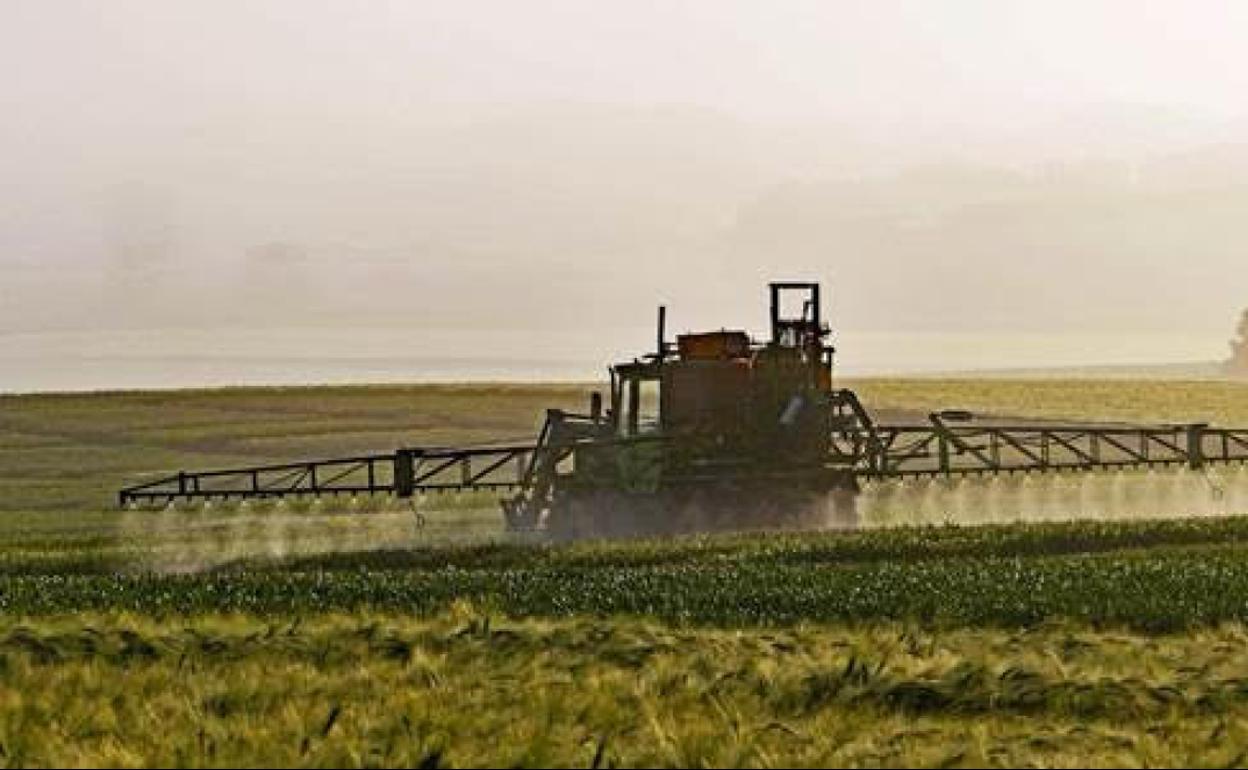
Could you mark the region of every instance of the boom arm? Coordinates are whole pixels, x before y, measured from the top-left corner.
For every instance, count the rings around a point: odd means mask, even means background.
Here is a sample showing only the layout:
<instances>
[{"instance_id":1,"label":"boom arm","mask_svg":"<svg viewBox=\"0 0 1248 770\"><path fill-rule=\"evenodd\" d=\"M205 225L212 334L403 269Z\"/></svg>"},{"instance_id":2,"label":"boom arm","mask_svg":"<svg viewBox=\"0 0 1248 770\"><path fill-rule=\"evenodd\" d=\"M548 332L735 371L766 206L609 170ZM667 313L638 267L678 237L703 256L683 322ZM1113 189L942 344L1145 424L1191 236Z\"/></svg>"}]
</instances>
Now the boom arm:
<instances>
[{"instance_id":1,"label":"boom arm","mask_svg":"<svg viewBox=\"0 0 1248 770\"><path fill-rule=\"evenodd\" d=\"M863 478L925 477L1058 471L1090 471L1118 468L1185 466L1197 470L1211 464L1248 463L1248 429L1211 428L1203 424L1156 426L1048 425L991 425L953 424L937 413L927 425L875 425L872 437L852 434L834 437L834 447L855 457L856 473ZM879 442L877 451L870 451L869 439Z\"/></svg>"},{"instance_id":2,"label":"boom arm","mask_svg":"<svg viewBox=\"0 0 1248 770\"><path fill-rule=\"evenodd\" d=\"M858 424L835 432L830 463L848 463L862 479L1092 470L1134 467L1187 466L1196 470L1212 464L1248 463L1248 429L1212 428L1202 424L1143 427L1083 425L994 425L954 424L936 414L929 424L895 425ZM381 494L408 497L420 493L483 490L518 492L506 508L512 525L535 526L548 502L560 465L579 444L593 439L564 413L552 413L538 443L512 446L453 448L405 448L389 454L177 474L121 489L117 499L122 506L141 503L170 503L177 500L217 500Z\"/></svg>"},{"instance_id":3,"label":"boom arm","mask_svg":"<svg viewBox=\"0 0 1248 770\"><path fill-rule=\"evenodd\" d=\"M135 504L168 504L178 500L276 499L301 496L386 495L408 498L420 493L478 491L517 492L502 505L509 527L519 529L536 527L548 508L561 463L583 442L609 440L610 427L595 410L592 415L576 415L552 408L536 444L458 448L403 448L389 454L197 472L185 472L121 489L117 498L122 508Z\"/></svg>"},{"instance_id":4,"label":"boom arm","mask_svg":"<svg viewBox=\"0 0 1248 770\"><path fill-rule=\"evenodd\" d=\"M460 448L405 448L389 454L197 472L183 471L171 476L124 488L118 494L119 503L124 507L134 503L168 503L176 500L259 499L288 497L391 494L406 497L425 492L488 490L513 490L523 486L527 469L540 448L533 445Z\"/></svg>"}]
</instances>

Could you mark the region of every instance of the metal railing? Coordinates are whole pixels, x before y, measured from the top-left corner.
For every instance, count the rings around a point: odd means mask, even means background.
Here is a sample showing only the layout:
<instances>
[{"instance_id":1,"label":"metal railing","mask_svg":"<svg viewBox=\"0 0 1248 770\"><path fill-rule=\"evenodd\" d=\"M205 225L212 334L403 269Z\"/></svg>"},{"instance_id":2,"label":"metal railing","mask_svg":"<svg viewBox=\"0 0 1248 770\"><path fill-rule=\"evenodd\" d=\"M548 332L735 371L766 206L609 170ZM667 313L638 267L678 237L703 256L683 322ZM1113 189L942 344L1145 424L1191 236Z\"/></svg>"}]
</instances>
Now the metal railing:
<instances>
[{"instance_id":1,"label":"metal railing","mask_svg":"<svg viewBox=\"0 0 1248 770\"><path fill-rule=\"evenodd\" d=\"M843 456L853 457L860 477L874 478L1088 470L1138 467L1185 466L1199 470L1207 465L1248 462L1248 429L1211 428L1205 425L1142 426L1137 427L1018 425L951 425L935 418L930 425L876 425L871 436L856 431L839 435L833 444ZM871 440L877 443L874 452L869 448Z\"/></svg>"},{"instance_id":2,"label":"metal railing","mask_svg":"<svg viewBox=\"0 0 1248 770\"><path fill-rule=\"evenodd\" d=\"M396 495L406 497L417 493L480 490L507 490L521 487L535 449L532 445L498 447L401 449L389 454L195 472L182 471L176 474L124 488L118 492L118 503L123 506L140 503L169 503L181 500L263 499L307 496Z\"/></svg>"}]
</instances>

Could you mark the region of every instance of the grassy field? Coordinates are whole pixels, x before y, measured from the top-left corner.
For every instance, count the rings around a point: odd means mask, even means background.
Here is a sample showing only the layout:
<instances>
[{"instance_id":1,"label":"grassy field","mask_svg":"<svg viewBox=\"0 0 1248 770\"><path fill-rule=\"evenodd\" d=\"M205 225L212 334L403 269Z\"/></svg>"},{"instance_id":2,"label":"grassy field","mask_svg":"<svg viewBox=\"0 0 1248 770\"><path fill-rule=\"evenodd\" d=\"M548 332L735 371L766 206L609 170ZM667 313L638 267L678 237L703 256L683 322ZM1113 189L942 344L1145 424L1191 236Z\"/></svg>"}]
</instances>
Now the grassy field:
<instances>
[{"instance_id":1,"label":"grassy field","mask_svg":"<svg viewBox=\"0 0 1248 770\"><path fill-rule=\"evenodd\" d=\"M870 529L852 533L760 534L554 546L507 538L485 496L421 500L423 526L407 507L381 500L122 512L110 507L118 485L172 470L532 435L546 406L580 407L589 386L449 386L265 389L0 397L0 764L8 766L367 766L884 765L1108 766L1245 764L1248 731L1248 516L1248 496L1224 495L1216 512L1199 502L1200 480L1116 479L1146 493L1119 499L1112 520L1060 522L1083 514L1068 497L1050 496L1038 520L1000 523L991 509L1010 497L950 488L919 496L893 493ZM1159 422L1201 420L1248 426L1248 386L1220 383L976 380L872 380L854 384L872 408L906 410L959 407L996 415ZM1170 508L1147 507L1168 489ZM958 505L923 509L946 497Z\"/></svg>"},{"instance_id":2,"label":"grassy field","mask_svg":"<svg viewBox=\"0 0 1248 770\"><path fill-rule=\"evenodd\" d=\"M0 699L3 760L12 765L305 766L981 766L1238 766L1248 737L1248 704L1242 667L1248 636L1240 626L1203 630L1185 636L1145 637L1059 625L1023 630L928 630L917 624L885 622L855 628L796 625L766 632L682 628L631 619L509 620L463 606L433 619L370 613L290 618L207 615L178 619L106 614L24 623L4 621L0 637L5 663Z\"/></svg>"}]
</instances>

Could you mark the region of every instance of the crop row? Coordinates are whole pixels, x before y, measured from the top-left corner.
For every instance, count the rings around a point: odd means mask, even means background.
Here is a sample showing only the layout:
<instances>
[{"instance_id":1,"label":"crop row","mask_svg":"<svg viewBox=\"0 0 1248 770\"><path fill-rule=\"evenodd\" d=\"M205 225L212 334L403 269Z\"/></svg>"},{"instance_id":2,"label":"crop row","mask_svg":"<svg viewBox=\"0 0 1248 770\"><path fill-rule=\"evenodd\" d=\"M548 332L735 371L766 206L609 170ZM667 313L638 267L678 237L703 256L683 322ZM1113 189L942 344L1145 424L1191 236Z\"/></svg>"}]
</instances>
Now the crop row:
<instances>
[{"instance_id":1,"label":"crop row","mask_svg":"<svg viewBox=\"0 0 1248 770\"><path fill-rule=\"evenodd\" d=\"M1056 617L1160 631L1233 620L1248 621L1248 554L1234 548L1154 550L1146 556L1125 554L1031 558L974 558L878 563L846 567L726 562L676 566L606 567L597 570L543 568L499 570L252 572L247 571L185 575L74 575L9 576L0 578L0 611L22 615L121 610L161 615L224 612L299 614L335 610L382 610L427 615L443 610L458 600L469 600L512 616L641 615L685 623L740 626L891 619L909 619L955 625L1030 625Z\"/></svg>"},{"instance_id":2,"label":"crop row","mask_svg":"<svg viewBox=\"0 0 1248 770\"><path fill-rule=\"evenodd\" d=\"M465 570L584 570L736 564L785 566L856 565L895 560L911 561L956 558L1027 557L1106 553L1127 550L1183 546L1248 545L1248 517L1159 520L1016 523L1007 525L906 527L843 533L771 533L551 545L506 542L385 548L387 532L366 527L372 520L361 519L351 528L320 526L313 520L297 532L298 536L341 542L345 532L354 534L353 546L378 550L353 550L284 557L246 557L248 529L213 531L187 529L167 535L173 542L137 535L124 538L121 533L60 541L52 537L0 539L0 576L138 573L152 568L156 550L169 547L193 560L234 571L334 572L368 570L440 571L449 568ZM267 545L262 517L253 517L261 546ZM229 557L230 548L242 554ZM209 553L219 545L220 554Z\"/></svg>"},{"instance_id":3,"label":"crop row","mask_svg":"<svg viewBox=\"0 0 1248 770\"><path fill-rule=\"evenodd\" d=\"M248 568L331 571L369 569L439 570L451 567L470 570L559 569L588 569L739 564L784 566L849 565L897 560L1025 557L1088 554L1163 547L1248 544L1248 516L1233 517L1120 521L1101 520L968 526L950 525L907 527L832 533L776 533L704 536L659 540L606 541L553 546L499 543L321 554L276 562L259 560L247 564Z\"/></svg>"}]
</instances>

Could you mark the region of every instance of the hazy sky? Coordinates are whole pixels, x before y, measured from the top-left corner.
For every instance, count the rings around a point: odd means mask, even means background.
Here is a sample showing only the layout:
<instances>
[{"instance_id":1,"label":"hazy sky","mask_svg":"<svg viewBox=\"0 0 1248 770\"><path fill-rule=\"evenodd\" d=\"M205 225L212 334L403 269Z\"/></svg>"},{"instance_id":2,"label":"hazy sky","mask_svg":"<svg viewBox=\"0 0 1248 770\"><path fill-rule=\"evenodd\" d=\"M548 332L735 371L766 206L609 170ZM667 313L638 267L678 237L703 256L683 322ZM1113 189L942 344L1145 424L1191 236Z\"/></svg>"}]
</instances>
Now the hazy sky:
<instances>
[{"instance_id":1,"label":"hazy sky","mask_svg":"<svg viewBox=\"0 0 1248 770\"><path fill-rule=\"evenodd\" d=\"M6 109L28 131L45 132L72 120L74 132L97 129L158 131L225 114L290 112L364 119L455 119L457 114L431 115L436 107L459 113L538 101L593 101L648 106L659 104L695 105L751 117L833 118L853 121L933 119L995 126L1104 102L1131 103L1193 113L1196 118L1240 117L1248 81L1248 57L1243 46L1248 10L1242 2L1059 2L927 2L617 2L331 2L311 0L217 2L6 0L2 30Z\"/></svg>"},{"instance_id":2,"label":"hazy sky","mask_svg":"<svg viewBox=\"0 0 1248 770\"><path fill-rule=\"evenodd\" d=\"M761 280L808 276L836 285L835 323L855 330L932 331L1228 330L1248 296L1248 142L1248 2L600 2L58 1L3 0L0 17L0 332L72 329L366 324L515 329L630 325L660 299L684 306L691 324L754 322Z\"/></svg>"}]
</instances>

